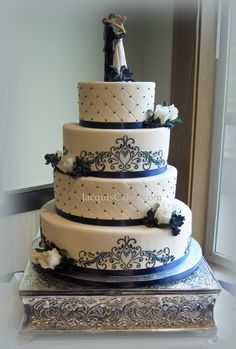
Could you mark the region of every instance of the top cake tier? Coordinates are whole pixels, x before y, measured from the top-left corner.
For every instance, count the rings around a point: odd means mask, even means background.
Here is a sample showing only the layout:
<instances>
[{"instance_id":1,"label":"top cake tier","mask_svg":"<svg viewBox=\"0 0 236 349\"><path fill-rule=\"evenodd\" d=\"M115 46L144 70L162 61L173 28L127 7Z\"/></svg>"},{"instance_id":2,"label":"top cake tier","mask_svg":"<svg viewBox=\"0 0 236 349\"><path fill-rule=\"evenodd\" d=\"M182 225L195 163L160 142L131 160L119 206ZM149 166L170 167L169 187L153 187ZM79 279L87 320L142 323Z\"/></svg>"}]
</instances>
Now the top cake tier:
<instances>
[{"instance_id":1,"label":"top cake tier","mask_svg":"<svg viewBox=\"0 0 236 349\"><path fill-rule=\"evenodd\" d=\"M154 108L155 92L155 82L82 82L78 83L79 101L80 126L99 128L131 128L142 127L142 123L146 118L146 111Z\"/></svg>"}]
</instances>

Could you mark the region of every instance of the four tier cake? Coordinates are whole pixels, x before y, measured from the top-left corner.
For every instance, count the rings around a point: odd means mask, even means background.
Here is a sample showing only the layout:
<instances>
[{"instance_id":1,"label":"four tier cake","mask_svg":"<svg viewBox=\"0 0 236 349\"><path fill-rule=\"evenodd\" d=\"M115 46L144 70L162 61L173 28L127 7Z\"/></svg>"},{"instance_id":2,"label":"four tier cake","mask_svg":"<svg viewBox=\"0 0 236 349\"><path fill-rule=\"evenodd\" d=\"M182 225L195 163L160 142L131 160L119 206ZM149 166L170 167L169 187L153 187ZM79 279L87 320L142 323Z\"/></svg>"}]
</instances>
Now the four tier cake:
<instances>
[{"instance_id":1,"label":"four tier cake","mask_svg":"<svg viewBox=\"0 0 236 349\"><path fill-rule=\"evenodd\" d=\"M90 273L100 275L105 281L108 275L121 275L125 276L134 275L155 275L166 270L170 272L188 258L191 248L192 220L190 207L175 198L177 175L176 168L168 164L170 129L180 120L177 108L173 105L155 105L155 82L135 82L126 64L122 40L125 34L124 25L125 17L112 15L103 20L105 28L105 82L78 82L79 98L79 111L80 119L78 124L64 124L63 129L63 151L45 155L46 162L54 167L54 187L55 199L44 205L41 210L41 239L40 246L32 251L32 262L45 270L51 270L64 275L86 275Z\"/></svg>"}]
</instances>

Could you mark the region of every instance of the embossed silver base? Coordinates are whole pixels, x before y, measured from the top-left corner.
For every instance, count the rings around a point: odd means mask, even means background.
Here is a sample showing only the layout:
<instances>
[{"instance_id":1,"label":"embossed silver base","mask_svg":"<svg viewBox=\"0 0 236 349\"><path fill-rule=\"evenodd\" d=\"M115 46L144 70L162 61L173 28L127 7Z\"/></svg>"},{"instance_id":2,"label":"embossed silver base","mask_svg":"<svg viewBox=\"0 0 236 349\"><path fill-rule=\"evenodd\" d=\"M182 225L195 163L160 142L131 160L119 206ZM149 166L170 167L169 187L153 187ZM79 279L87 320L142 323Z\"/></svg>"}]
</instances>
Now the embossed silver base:
<instances>
[{"instance_id":1,"label":"embossed silver base","mask_svg":"<svg viewBox=\"0 0 236 349\"><path fill-rule=\"evenodd\" d=\"M23 333L87 332L136 331L183 331L215 329L214 314L214 306L220 291L219 285L205 260L203 258L201 263L193 273L182 279L171 283L151 285L145 287L125 288L110 288L106 286L89 286L63 281L38 271L29 263L26 269L19 289L19 293L24 306L24 317L22 325Z\"/></svg>"}]
</instances>

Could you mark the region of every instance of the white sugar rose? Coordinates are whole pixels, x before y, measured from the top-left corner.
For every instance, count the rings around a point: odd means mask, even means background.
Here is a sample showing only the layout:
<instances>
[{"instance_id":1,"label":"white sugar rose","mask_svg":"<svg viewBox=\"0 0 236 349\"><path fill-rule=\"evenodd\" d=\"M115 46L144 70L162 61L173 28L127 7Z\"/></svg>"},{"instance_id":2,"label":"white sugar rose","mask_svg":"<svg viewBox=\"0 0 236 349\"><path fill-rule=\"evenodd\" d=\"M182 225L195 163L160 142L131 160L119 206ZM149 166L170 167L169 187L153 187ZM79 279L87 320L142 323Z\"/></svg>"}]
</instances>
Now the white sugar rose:
<instances>
[{"instance_id":1,"label":"white sugar rose","mask_svg":"<svg viewBox=\"0 0 236 349\"><path fill-rule=\"evenodd\" d=\"M65 154L67 155L63 155L57 166L61 171L65 173L70 172L72 171L74 160L75 162L75 156L71 154Z\"/></svg>"},{"instance_id":2,"label":"white sugar rose","mask_svg":"<svg viewBox=\"0 0 236 349\"><path fill-rule=\"evenodd\" d=\"M159 206L155 214L155 219L156 219L158 224L169 224L172 214L173 210L171 205L167 203L164 203Z\"/></svg>"},{"instance_id":3,"label":"white sugar rose","mask_svg":"<svg viewBox=\"0 0 236 349\"><path fill-rule=\"evenodd\" d=\"M53 250L44 251L40 252L35 250L32 251L31 258L31 262L34 264L40 264L40 266L44 269L55 269L55 267L61 263L62 258L57 249L55 248L51 249Z\"/></svg>"},{"instance_id":4,"label":"white sugar rose","mask_svg":"<svg viewBox=\"0 0 236 349\"><path fill-rule=\"evenodd\" d=\"M61 151L57 151L56 153L58 157L62 158L63 156L63 152Z\"/></svg>"},{"instance_id":5,"label":"white sugar rose","mask_svg":"<svg viewBox=\"0 0 236 349\"><path fill-rule=\"evenodd\" d=\"M157 105L155 111L154 116L154 120L160 119L160 122L163 126L165 123L169 118L169 111L168 107L160 105Z\"/></svg>"},{"instance_id":6,"label":"white sugar rose","mask_svg":"<svg viewBox=\"0 0 236 349\"><path fill-rule=\"evenodd\" d=\"M173 104L169 106L169 119L172 121L178 118L178 110L175 106L174 104Z\"/></svg>"}]
</instances>

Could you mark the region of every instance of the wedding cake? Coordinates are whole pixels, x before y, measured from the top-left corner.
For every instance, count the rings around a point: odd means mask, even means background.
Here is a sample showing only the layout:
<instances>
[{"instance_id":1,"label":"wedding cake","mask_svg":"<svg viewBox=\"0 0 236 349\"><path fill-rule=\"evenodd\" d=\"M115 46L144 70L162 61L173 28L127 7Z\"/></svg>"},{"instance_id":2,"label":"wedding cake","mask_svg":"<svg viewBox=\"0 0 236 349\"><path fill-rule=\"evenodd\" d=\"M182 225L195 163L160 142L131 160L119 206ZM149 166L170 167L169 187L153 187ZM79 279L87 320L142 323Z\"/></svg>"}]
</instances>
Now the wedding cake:
<instances>
[{"instance_id":1,"label":"wedding cake","mask_svg":"<svg viewBox=\"0 0 236 349\"><path fill-rule=\"evenodd\" d=\"M170 129L180 120L177 108L173 105L154 105L155 97L155 82L135 82L126 64L122 40L125 33L123 25L126 17L111 15L103 21L105 28L105 82L78 82L79 100L79 124L64 124L63 129L63 151L45 155L47 165L51 163L54 169L54 187L55 199L45 204L40 211L41 233L41 241L39 247L32 252L32 262L45 270L52 270L57 273L87 275L100 275L105 281L108 276L151 275L175 268L188 258L191 247L192 221L191 210L187 205L175 198L177 175L177 169L168 164ZM112 42L112 53L109 48ZM111 32L117 36L112 37Z\"/></svg>"}]
</instances>

